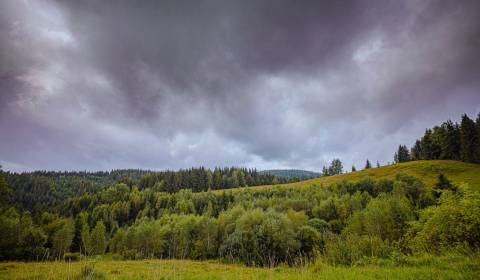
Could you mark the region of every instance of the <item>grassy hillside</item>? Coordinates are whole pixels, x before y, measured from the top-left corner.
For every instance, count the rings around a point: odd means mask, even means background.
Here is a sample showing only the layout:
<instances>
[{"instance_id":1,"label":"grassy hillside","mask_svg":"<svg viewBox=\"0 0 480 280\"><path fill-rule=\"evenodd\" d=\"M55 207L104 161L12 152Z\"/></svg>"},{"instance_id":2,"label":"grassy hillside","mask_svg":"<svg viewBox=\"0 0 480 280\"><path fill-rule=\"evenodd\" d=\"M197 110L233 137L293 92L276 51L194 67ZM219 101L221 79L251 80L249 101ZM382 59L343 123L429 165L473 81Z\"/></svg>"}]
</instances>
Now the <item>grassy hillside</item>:
<instances>
[{"instance_id":1,"label":"grassy hillside","mask_svg":"<svg viewBox=\"0 0 480 280\"><path fill-rule=\"evenodd\" d=\"M375 180L384 179L393 179L397 173L402 173L414 176L420 179L428 186L433 185L437 178L438 174L442 173L448 177L453 183L467 183L471 186L480 187L480 164L475 164L449 160L430 160L426 161L414 161L375 168L343 174L333 176L316 178L299 182L281 185L271 186L273 185L249 187L249 189L262 189L274 187L290 188L307 187L315 185L319 186L342 182L343 181L357 181L369 177Z\"/></svg>"}]
</instances>

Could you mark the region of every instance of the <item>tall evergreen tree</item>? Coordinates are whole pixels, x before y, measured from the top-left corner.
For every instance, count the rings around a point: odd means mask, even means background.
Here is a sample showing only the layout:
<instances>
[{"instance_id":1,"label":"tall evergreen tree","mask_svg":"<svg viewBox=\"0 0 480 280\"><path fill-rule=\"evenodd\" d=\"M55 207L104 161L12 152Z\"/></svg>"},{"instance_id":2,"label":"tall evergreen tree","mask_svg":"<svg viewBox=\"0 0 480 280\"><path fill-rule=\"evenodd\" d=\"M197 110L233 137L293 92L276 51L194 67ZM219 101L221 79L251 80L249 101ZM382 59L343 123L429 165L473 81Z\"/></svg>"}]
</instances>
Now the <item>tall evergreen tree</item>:
<instances>
[{"instance_id":1,"label":"tall evergreen tree","mask_svg":"<svg viewBox=\"0 0 480 280\"><path fill-rule=\"evenodd\" d=\"M462 117L460 128L461 159L466 162L478 162L478 159L476 157L476 147L478 144L478 137L475 122L471 119L465 114Z\"/></svg>"},{"instance_id":2,"label":"tall evergreen tree","mask_svg":"<svg viewBox=\"0 0 480 280\"><path fill-rule=\"evenodd\" d=\"M460 160L460 146L461 148L460 139L460 129L458 124L453 122L449 120L441 125L444 131L444 135L441 149L442 151L440 158L443 159L447 159Z\"/></svg>"},{"instance_id":3,"label":"tall evergreen tree","mask_svg":"<svg viewBox=\"0 0 480 280\"><path fill-rule=\"evenodd\" d=\"M370 162L367 158L366 162L365 169L370 169L372 167Z\"/></svg>"},{"instance_id":4,"label":"tall evergreen tree","mask_svg":"<svg viewBox=\"0 0 480 280\"><path fill-rule=\"evenodd\" d=\"M412 160L420 160L422 159L421 142L420 140L416 140L415 144L414 145L411 149L411 152L410 152Z\"/></svg>"},{"instance_id":5,"label":"tall evergreen tree","mask_svg":"<svg viewBox=\"0 0 480 280\"><path fill-rule=\"evenodd\" d=\"M426 129L425 133L421 140L421 159L430 160L432 159L432 147L433 143L432 134L432 130L430 129Z\"/></svg>"},{"instance_id":6,"label":"tall evergreen tree","mask_svg":"<svg viewBox=\"0 0 480 280\"><path fill-rule=\"evenodd\" d=\"M407 147L404 145L400 145L398 148L398 149L394 156L394 162L397 163L405 162L410 160L411 159L410 154Z\"/></svg>"}]
</instances>

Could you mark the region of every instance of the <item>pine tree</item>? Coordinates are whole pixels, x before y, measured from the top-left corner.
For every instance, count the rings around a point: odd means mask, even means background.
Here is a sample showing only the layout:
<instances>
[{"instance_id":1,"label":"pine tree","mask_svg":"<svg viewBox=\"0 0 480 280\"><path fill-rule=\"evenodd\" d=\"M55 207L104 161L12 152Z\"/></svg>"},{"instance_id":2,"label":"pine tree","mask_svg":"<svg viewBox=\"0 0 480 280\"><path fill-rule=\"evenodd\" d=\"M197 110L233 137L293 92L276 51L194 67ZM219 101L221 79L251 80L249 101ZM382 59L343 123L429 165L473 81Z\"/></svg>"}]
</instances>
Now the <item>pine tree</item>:
<instances>
[{"instance_id":1,"label":"pine tree","mask_svg":"<svg viewBox=\"0 0 480 280\"><path fill-rule=\"evenodd\" d=\"M445 159L460 160L460 146L461 148L460 139L460 129L458 124L453 122L449 120L441 125L444 131L444 135L441 149L442 153L440 157L441 159Z\"/></svg>"},{"instance_id":2,"label":"pine tree","mask_svg":"<svg viewBox=\"0 0 480 280\"><path fill-rule=\"evenodd\" d=\"M478 144L477 138L477 134L475 122L469 118L465 113L462 117L460 128L460 132L461 154L461 159L466 162L477 162L476 155L476 147Z\"/></svg>"},{"instance_id":3,"label":"pine tree","mask_svg":"<svg viewBox=\"0 0 480 280\"><path fill-rule=\"evenodd\" d=\"M352 170L351 168L352 172L353 172L357 171L356 170L355 166L353 164L352 166Z\"/></svg>"},{"instance_id":4,"label":"pine tree","mask_svg":"<svg viewBox=\"0 0 480 280\"><path fill-rule=\"evenodd\" d=\"M369 160L367 158L366 162L365 169L370 169L371 168L371 164Z\"/></svg>"},{"instance_id":5,"label":"pine tree","mask_svg":"<svg viewBox=\"0 0 480 280\"><path fill-rule=\"evenodd\" d=\"M411 149L411 156L412 160L421 160L423 152L422 154L421 142L420 140L416 140L415 144Z\"/></svg>"},{"instance_id":6,"label":"pine tree","mask_svg":"<svg viewBox=\"0 0 480 280\"><path fill-rule=\"evenodd\" d=\"M421 140L421 158L427 160L431 160L432 158L432 131L431 129L427 129L425 132L425 133Z\"/></svg>"},{"instance_id":7,"label":"pine tree","mask_svg":"<svg viewBox=\"0 0 480 280\"><path fill-rule=\"evenodd\" d=\"M410 160L411 159L410 154L407 147L403 145L399 145L398 149L394 156L394 162L397 163L405 162Z\"/></svg>"}]
</instances>

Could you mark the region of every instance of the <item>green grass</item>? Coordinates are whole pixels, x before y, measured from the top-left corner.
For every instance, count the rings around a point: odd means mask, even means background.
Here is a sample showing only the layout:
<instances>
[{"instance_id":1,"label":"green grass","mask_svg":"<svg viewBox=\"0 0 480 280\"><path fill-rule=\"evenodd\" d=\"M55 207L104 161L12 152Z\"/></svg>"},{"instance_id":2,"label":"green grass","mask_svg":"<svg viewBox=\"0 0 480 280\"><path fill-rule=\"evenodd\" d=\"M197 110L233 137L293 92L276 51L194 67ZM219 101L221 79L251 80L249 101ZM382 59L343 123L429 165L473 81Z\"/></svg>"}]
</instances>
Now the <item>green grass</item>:
<instances>
[{"instance_id":1,"label":"green grass","mask_svg":"<svg viewBox=\"0 0 480 280\"><path fill-rule=\"evenodd\" d=\"M423 181L428 186L432 186L436 181L438 174L442 173L455 183L466 183L475 188L480 188L480 164L475 164L449 160L429 160L427 161L414 161L375 168L337 175L312 179L294 183L279 185L275 185L257 186L232 189L235 192L247 189L252 190L261 190L271 188L298 188L314 186L324 186L345 181L357 181L369 177L375 180L384 179L394 179L396 174L401 173L411 175L416 177Z\"/></svg>"},{"instance_id":2,"label":"green grass","mask_svg":"<svg viewBox=\"0 0 480 280\"><path fill-rule=\"evenodd\" d=\"M349 267L343 266L332 266L319 262L301 267L252 268L240 265L226 264L216 261L159 260L127 261L102 260L92 261L93 260L70 263L64 262L39 262L35 263L13 262L0 263L0 279L153 279L288 279L476 279L480 273L480 259L476 257L467 257L454 255L441 257L435 257L428 255L414 257L409 257L402 260L401 264L388 260L369 261L370 264ZM95 268L85 273L85 267Z\"/></svg>"}]
</instances>

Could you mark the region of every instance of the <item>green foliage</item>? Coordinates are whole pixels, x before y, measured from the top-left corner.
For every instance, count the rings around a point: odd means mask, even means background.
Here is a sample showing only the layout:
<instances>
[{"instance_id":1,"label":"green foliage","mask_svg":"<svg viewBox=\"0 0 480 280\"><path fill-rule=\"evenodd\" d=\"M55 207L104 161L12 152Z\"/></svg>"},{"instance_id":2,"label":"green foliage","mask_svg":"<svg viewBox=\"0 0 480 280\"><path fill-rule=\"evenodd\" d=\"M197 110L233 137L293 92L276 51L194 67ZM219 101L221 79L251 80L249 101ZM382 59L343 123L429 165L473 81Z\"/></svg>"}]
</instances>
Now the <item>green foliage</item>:
<instances>
[{"instance_id":1,"label":"green foliage","mask_svg":"<svg viewBox=\"0 0 480 280\"><path fill-rule=\"evenodd\" d=\"M333 159L329 167L323 167L322 176L330 176L340 174L343 172L343 166L341 161L339 160L341 159L335 158L337 159Z\"/></svg>"},{"instance_id":2,"label":"green foliage","mask_svg":"<svg viewBox=\"0 0 480 280\"><path fill-rule=\"evenodd\" d=\"M90 234L90 238L91 254L95 255L99 255L104 254L107 246L106 233L106 229L104 224L102 221L98 221L96 225L92 230Z\"/></svg>"},{"instance_id":3,"label":"green foliage","mask_svg":"<svg viewBox=\"0 0 480 280\"><path fill-rule=\"evenodd\" d=\"M304 180L318 177L322 174L316 172L294 169L277 169L273 170L270 170L260 171L260 173L265 173L273 175L280 178L285 177L285 178L289 178L294 180L298 179L299 180Z\"/></svg>"},{"instance_id":4,"label":"green foliage","mask_svg":"<svg viewBox=\"0 0 480 280\"><path fill-rule=\"evenodd\" d=\"M28 212L20 214L13 208L10 208L1 214L0 215L0 260L14 259L18 258L23 259L38 259L43 257L46 253L45 247L43 247L47 240L47 237L41 228L34 224Z\"/></svg>"},{"instance_id":5,"label":"green foliage","mask_svg":"<svg viewBox=\"0 0 480 280\"><path fill-rule=\"evenodd\" d=\"M427 129L422 137L416 141L411 150L410 158L414 160L429 160L442 159L461 160L467 162L480 163L480 115L477 119L476 122L464 114L461 119L460 125L449 120L439 126L435 126L431 129ZM394 157L396 163L409 160L408 153L405 146L400 146Z\"/></svg>"},{"instance_id":6,"label":"green foliage","mask_svg":"<svg viewBox=\"0 0 480 280\"><path fill-rule=\"evenodd\" d=\"M114 183L91 193L83 193L66 200L46 212L37 210L32 214L12 208L0 214L0 233L4 238L0 241L1 259L42 259L46 258L69 259L77 253L89 256L107 253L127 259L157 258L162 259L222 259L232 262L241 262L251 266L301 265L321 258L335 264L361 264L371 259L402 261L400 256L427 251L437 253L454 250L464 254L478 251L477 216L479 203L475 191L466 191L449 180L451 174L457 178L473 171L472 164L445 162L440 163L410 162L395 165L316 179L310 182L330 182L325 184L295 188L296 185L230 190L197 192L187 189L172 193L155 191L163 189L163 183L156 184L151 188L141 188L123 183ZM413 176L405 174L395 174L397 170L410 171L412 167L423 178L433 178L425 183ZM243 175L238 171L233 173L240 184ZM365 173L378 175L379 180L364 176ZM428 248L440 248L438 252ZM213 181L218 175L212 174ZM390 175L382 177L383 172Z\"/></svg>"},{"instance_id":7,"label":"green foliage","mask_svg":"<svg viewBox=\"0 0 480 280\"><path fill-rule=\"evenodd\" d=\"M411 232L410 231L412 251L423 251L437 253L444 251L455 249L462 251L478 250L480 247L480 195L478 191L474 191L467 186L461 186L458 194L447 191L443 193L439 204L420 211L420 219L412 223Z\"/></svg>"},{"instance_id":8,"label":"green foliage","mask_svg":"<svg viewBox=\"0 0 480 280\"><path fill-rule=\"evenodd\" d=\"M74 235L74 222L70 219L64 219L55 231L52 237L52 246L53 256L56 258L62 258L66 253L70 251L70 247L72 243Z\"/></svg>"},{"instance_id":9,"label":"green foliage","mask_svg":"<svg viewBox=\"0 0 480 280\"><path fill-rule=\"evenodd\" d=\"M411 160L411 158L410 153L407 147L403 145L401 145L398 147L398 151L395 153L394 158L394 162L397 163L405 162Z\"/></svg>"}]
</instances>

